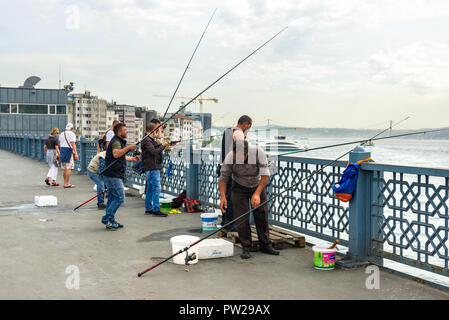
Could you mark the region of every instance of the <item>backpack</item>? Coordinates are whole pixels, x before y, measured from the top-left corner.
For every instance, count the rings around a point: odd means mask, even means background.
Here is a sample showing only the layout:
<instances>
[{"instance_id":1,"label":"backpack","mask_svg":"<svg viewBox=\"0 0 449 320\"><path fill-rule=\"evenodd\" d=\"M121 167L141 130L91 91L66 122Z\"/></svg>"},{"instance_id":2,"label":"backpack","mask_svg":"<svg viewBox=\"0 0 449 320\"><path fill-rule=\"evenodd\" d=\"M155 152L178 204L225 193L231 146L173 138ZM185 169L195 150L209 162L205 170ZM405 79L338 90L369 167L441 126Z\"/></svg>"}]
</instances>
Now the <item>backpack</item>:
<instances>
[{"instance_id":1,"label":"backpack","mask_svg":"<svg viewBox=\"0 0 449 320\"><path fill-rule=\"evenodd\" d=\"M202 207L200 202L197 200L193 200L186 198L183 200L186 211L190 213L203 211L202 210Z\"/></svg>"},{"instance_id":2,"label":"backpack","mask_svg":"<svg viewBox=\"0 0 449 320\"><path fill-rule=\"evenodd\" d=\"M182 207L182 206L184 202L185 197L186 199L186 191L185 189L182 193L177 196L177 198L173 199L172 202L171 207L174 208L178 208Z\"/></svg>"},{"instance_id":3,"label":"backpack","mask_svg":"<svg viewBox=\"0 0 449 320\"><path fill-rule=\"evenodd\" d=\"M101 151L106 151L106 136L109 130L110 132L110 129L109 129L101 136L103 137L99 139L98 142L99 147Z\"/></svg>"},{"instance_id":4,"label":"backpack","mask_svg":"<svg viewBox=\"0 0 449 320\"><path fill-rule=\"evenodd\" d=\"M349 163L344 171L342 176L339 182L332 187L336 198L343 202L347 202L351 199L357 183L358 175L358 170L361 163L372 159L370 157L363 160L358 161L355 163Z\"/></svg>"}]
</instances>

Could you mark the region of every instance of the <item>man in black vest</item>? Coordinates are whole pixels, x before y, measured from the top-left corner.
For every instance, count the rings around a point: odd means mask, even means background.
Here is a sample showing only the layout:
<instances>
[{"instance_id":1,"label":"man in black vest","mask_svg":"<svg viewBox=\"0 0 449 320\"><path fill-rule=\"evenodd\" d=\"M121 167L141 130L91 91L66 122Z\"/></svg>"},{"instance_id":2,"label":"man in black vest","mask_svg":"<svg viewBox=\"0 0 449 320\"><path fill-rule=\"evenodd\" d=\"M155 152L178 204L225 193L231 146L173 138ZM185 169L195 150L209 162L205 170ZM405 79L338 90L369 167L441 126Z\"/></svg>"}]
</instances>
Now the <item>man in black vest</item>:
<instances>
[{"instance_id":1,"label":"man in black vest","mask_svg":"<svg viewBox=\"0 0 449 320\"><path fill-rule=\"evenodd\" d=\"M224 132L222 140L221 161L222 165L226 156L232 149L233 141L238 140L242 140L246 139L246 135L250 129L252 125L252 119L246 115L242 115L238 120L237 125L231 128L227 128ZM222 213L222 226L228 223L234 219L232 199L231 200L232 186L232 176L227 183L226 190L226 194L227 206L226 211ZM232 224L223 229L226 231L236 231L234 224ZM218 175L220 175L220 168L218 171Z\"/></svg>"},{"instance_id":2,"label":"man in black vest","mask_svg":"<svg viewBox=\"0 0 449 320\"><path fill-rule=\"evenodd\" d=\"M123 226L115 220L115 213L124 201L125 197L123 180L124 180L126 169L126 161L131 161L138 162L140 157L129 157L125 155L132 150L136 150L137 146L133 145L126 146L127 129L125 123L119 123L114 128L115 135L110 142L106 151L106 170L103 171L104 182L108 193L108 199L105 216L102 217L102 223L106 225L106 229L111 230L116 230Z\"/></svg>"}]
</instances>

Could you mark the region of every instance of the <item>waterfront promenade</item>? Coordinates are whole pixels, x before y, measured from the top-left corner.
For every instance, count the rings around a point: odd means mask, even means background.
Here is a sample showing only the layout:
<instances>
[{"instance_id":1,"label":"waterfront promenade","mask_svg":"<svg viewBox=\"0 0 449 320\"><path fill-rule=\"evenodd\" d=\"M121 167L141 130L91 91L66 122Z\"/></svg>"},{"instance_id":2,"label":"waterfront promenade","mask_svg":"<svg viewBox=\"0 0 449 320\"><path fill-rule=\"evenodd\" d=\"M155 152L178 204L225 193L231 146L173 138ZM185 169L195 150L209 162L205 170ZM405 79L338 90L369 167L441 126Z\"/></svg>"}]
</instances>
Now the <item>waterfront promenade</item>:
<instances>
[{"instance_id":1,"label":"waterfront promenade","mask_svg":"<svg viewBox=\"0 0 449 320\"><path fill-rule=\"evenodd\" d=\"M200 235L201 221L199 213L172 214L167 218L144 216L144 201L131 189L127 194L126 200L117 213L117 220L126 226L120 231L106 231L100 220L103 212L96 209L95 200L74 213L73 208L95 195L93 184L86 175L73 174L70 182L76 185L76 189L66 189L46 186L43 180L48 170L47 164L0 149L0 164L3 172L0 181L0 243L0 299L267 299L449 299L449 291L444 291L388 272L380 271L380 289L367 289L365 283L368 276L363 268L320 271L313 268L311 247L282 249L280 256L276 257L256 252L250 260L241 260L239 256L241 249L236 247L234 257L200 261L186 272L186 267L168 262L138 278L137 274L171 253L170 237L183 234ZM58 207L36 208L33 203L35 195L55 195L58 199ZM80 289L67 289L67 266L77 266L80 271ZM59 183L63 180L59 172Z\"/></svg>"}]
</instances>

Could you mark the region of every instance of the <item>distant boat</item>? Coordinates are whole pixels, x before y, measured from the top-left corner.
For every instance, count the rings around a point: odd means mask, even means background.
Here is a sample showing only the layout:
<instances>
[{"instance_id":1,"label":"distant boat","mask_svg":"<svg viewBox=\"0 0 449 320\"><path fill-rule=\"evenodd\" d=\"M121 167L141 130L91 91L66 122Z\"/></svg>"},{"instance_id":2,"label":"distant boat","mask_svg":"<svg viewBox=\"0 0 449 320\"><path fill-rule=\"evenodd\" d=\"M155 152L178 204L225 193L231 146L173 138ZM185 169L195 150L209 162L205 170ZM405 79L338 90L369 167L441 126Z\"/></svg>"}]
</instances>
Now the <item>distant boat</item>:
<instances>
[{"instance_id":1,"label":"distant boat","mask_svg":"<svg viewBox=\"0 0 449 320\"><path fill-rule=\"evenodd\" d=\"M267 152L270 153L278 153L298 151L307 150L309 146L306 144L300 145L298 140L287 140L287 136L276 136L272 139L268 140L263 140L253 141Z\"/></svg>"}]
</instances>

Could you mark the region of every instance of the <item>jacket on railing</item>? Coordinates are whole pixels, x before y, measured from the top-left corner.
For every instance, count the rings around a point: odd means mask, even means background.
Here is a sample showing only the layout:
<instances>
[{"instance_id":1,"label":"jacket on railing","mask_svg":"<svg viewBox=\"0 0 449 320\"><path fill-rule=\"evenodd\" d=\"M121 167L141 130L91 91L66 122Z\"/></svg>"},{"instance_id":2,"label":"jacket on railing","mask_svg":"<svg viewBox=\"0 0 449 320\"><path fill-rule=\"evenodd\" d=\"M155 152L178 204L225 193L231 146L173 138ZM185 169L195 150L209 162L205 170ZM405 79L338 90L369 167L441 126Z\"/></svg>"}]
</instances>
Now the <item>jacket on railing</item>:
<instances>
[{"instance_id":1,"label":"jacket on railing","mask_svg":"<svg viewBox=\"0 0 449 320\"><path fill-rule=\"evenodd\" d=\"M156 170L157 169L162 169L162 165L163 159L162 153L166 147L158 143L153 137L148 137L142 141L142 147L141 145L142 153L142 159L143 167L144 171Z\"/></svg>"}]
</instances>

